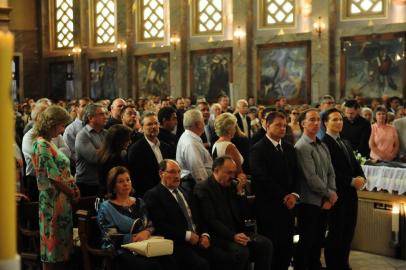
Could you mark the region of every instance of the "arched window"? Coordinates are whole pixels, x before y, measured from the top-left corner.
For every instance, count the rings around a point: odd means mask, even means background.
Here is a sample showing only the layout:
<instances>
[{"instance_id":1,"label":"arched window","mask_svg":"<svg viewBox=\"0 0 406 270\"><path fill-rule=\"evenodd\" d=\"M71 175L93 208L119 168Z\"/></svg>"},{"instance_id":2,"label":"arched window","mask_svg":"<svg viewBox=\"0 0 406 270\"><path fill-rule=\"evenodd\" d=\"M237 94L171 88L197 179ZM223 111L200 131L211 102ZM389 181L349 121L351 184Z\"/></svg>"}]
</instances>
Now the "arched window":
<instances>
[{"instance_id":1,"label":"arched window","mask_svg":"<svg viewBox=\"0 0 406 270\"><path fill-rule=\"evenodd\" d=\"M260 28L274 28L288 26L293 26L295 23L295 16L296 12L295 11L296 7L295 0L260 0L259 10L260 18Z\"/></svg>"},{"instance_id":2,"label":"arched window","mask_svg":"<svg viewBox=\"0 0 406 270\"><path fill-rule=\"evenodd\" d=\"M74 44L74 37L73 30L74 32L73 13L73 0L50 0L51 7L51 11L52 17L51 24L52 44L54 49L64 49L73 48Z\"/></svg>"},{"instance_id":3,"label":"arched window","mask_svg":"<svg viewBox=\"0 0 406 270\"><path fill-rule=\"evenodd\" d=\"M196 35L219 35L223 34L224 28L224 11L223 0L195 0L192 7L193 29L193 33Z\"/></svg>"},{"instance_id":4,"label":"arched window","mask_svg":"<svg viewBox=\"0 0 406 270\"><path fill-rule=\"evenodd\" d=\"M367 19L379 17L386 17L387 13L387 9L388 1L386 0L342 0L342 18L345 19L363 19L361 18Z\"/></svg>"},{"instance_id":5,"label":"arched window","mask_svg":"<svg viewBox=\"0 0 406 270\"><path fill-rule=\"evenodd\" d=\"M116 0L93 0L93 7L92 5L93 13L93 37L94 45L98 46L103 45L108 45L115 44L116 40Z\"/></svg>"},{"instance_id":6,"label":"arched window","mask_svg":"<svg viewBox=\"0 0 406 270\"><path fill-rule=\"evenodd\" d=\"M158 41L164 41L165 37L165 24L169 25L168 16L166 16L169 3L169 1L161 0L139 0L138 3L137 23L139 31L137 32L139 33L138 40L147 42L149 41L153 42Z\"/></svg>"}]
</instances>

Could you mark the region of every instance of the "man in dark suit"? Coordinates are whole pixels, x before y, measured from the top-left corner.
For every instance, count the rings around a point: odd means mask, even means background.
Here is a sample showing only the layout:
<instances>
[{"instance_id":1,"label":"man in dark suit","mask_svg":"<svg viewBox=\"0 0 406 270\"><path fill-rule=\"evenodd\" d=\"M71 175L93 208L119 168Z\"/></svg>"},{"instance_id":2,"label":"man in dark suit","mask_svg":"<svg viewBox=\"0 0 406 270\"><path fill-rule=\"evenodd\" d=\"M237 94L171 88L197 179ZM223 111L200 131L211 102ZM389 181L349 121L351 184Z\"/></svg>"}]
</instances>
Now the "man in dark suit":
<instances>
[{"instance_id":1,"label":"man in dark suit","mask_svg":"<svg viewBox=\"0 0 406 270\"><path fill-rule=\"evenodd\" d=\"M334 108L326 111L323 116L322 120L326 128L326 134L322 140L327 146L331 155L331 159L336 177L335 177L338 199L336 204L332 207L329 218L329 231L325 248L325 258L328 269L346 270L351 269L349 265L349 255L357 219L357 206L358 202L357 191L361 189L365 184L365 177L361 167L355 159L352 148L349 143L340 139L339 135L343 127L343 118L339 110Z\"/></svg>"},{"instance_id":2,"label":"man in dark suit","mask_svg":"<svg viewBox=\"0 0 406 270\"><path fill-rule=\"evenodd\" d=\"M258 142L265 136L266 132L266 118L268 114L272 111L276 111L270 108L265 108L265 109L261 111L261 128L255 133L253 135L251 139L251 144L252 146L256 144Z\"/></svg>"},{"instance_id":3,"label":"man in dark suit","mask_svg":"<svg viewBox=\"0 0 406 270\"><path fill-rule=\"evenodd\" d=\"M160 109L158 113L158 119L160 124L159 135L158 133L158 138L162 143L162 141L166 143L171 147L171 151L172 151L174 156L176 154L176 150L178 139L178 137L174 134L171 132L174 130L178 123L175 109L172 107L168 106Z\"/></svg>"},{"instance_id":4,"label":"man in dark suit","mask_svg":"<svg viewBox=\"0 0 406 270\"><path fill-rule=\"evenodd\" d=\"M345 116L343 120L343 126L342 130L340 134L341 138L345 139L349 141L353 149L359 152L362 156L366 157L370 156L369 140L371 133L371 125L369 121L360 116L360 106L356 100L347 100L344 104L344 112Z\"/></svg>"},{"instance_id":5,"label":"man in dark suit","mask_svg":"<svg viewBox=\"0 0 406 270\"><path fill-rule=\"evenodd\" d=\"M248 216L246 211L247 207L247 201L244 192L246 182L240 179L238 184L231 183L236 171L236 163L228 156L223 156L216 159L213 163L213 175L206 180L199 182L195 187L193 194L205 225L210 233L213 245L233 254L238 261L237 267L232 269L247 269L250 259L254 260L256 270L267 270L271 269L272 255L273 250L272 243L269 239L254 232L248 232L245 227L245 220Z\"/></svg>"},{"instance_id":6,"label":"man in dark suit","mask_svg":"<svg viewBox=\"0 0 406 270\"><path fill-rule=\"evenodd\" d=\"M209 261L215 266L214 269L235 269L234 258L226 252L212 246L210 236L199 221L199 216L194 206L188 198L186 193L180 187L180 168L177 162L173 160L163 160L160 164L160 173L161 183L157 185L146 193L144 197L151 219L156 229L156 233L174 241L174 255L180 267L185 270L194 269L198 270L203 269L210 269Z\"/></svg>"},{"instance_id":7,"label":"man in dark suit","mask_svg":"<svg viewBox=\"0 0 406 270\"><path fill-rule=\"evenodd\" d=\"M236 108L237 112L235 114L237 121L238 126L243 133L249 138L251 138L251 120L249 116L248 115L248 102L244 99L239 99L236 104Z\"/></svg>"},{"instance_id":8,"label":"man in dark suit","mask_svg":"<svg viewBox=\"0 0 406 270\"><path fill-rule=\"evenodd\" d=\"M292 211L299 196L299 182L300 172L294 147L290 144L282 140L286 133L287 120L285 115L280 112L270 112L266 119L266 135L256 144L252 148L250 154L250 163L252 178L253 191L256 196L255 201L255 205L258 228L258 232L271 239L274 245L274 252L273 269L285 270L289 267L293 253L294 215Z\"/></svg>"},{"instance_id":9,"label":"man in dark suit","mask_svg":"<svg viewBox=\"0 0 406 270\"><path fill-rule=\"evenodd\" d=\"M152 112L147 112L143 114L142 123L142 128L144 133L144 137L140 139L135 143L131 145L128 151L128 157L129 167L133 181L133 185L137 195L138 196L142 197L146 191L153 187L160 182L159 171L159 163L165 158L174 158L174 154L166 143L159 141L157 137L159 133L159 126L156 114Z\"/></svg>"}]
</instances>

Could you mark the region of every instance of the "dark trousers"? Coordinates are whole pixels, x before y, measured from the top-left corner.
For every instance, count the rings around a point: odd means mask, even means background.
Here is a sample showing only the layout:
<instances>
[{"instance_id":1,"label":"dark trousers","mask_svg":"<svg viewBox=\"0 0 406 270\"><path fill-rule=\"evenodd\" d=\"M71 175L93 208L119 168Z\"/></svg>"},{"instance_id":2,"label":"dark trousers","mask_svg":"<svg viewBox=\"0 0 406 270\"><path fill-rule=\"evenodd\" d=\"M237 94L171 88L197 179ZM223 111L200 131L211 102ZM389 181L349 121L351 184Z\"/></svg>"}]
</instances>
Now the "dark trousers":
<instances>
[{"instance_id":1,"label":"dark trousers","mask_svg":"<svg viewBox=\"0 0 406 270\"><path fill-rule=\"evenodd\" d=\"M92 196L96 196L98 195L99 187L98 185L89 185L82 183L76 183L80 191L80 195L81 197Z\"/></svg>"},{"instance_id":2,"label":"dark trousers","mask_svg":"<svg viewBox=\"0 0 406 270\"><path fill-rule=\"evenodd\" d=\"M37 181L35 176L27 175L25 178L25 189L26 187L25 193L30 199L31 201L36 202L38 201L39 197L39 192L37 184Z\"/></svg>"},{"instance_id":3,"label":"dark trousers","mask_svg":"<svg viewBox=\"0 0 406 270\"><path fill-rule=\"evenodd\" d=\"M322 210L319 206L308 204L301 204L298 206L298 220L299 240L295 256L295 270L317 270L321 268L320 258L322 245L324 240L327 223L327 215L328 211Z\"/></svg>"},{"instance_id":4,"label":"dark trousers","mask_svg":"<svg viewBox=\"0 0 406 270\"><path fill-rule=\"evenodd\" d=\"M184 245L175 245L174 250L174 256L180 270L209 270L210 266L208 260L205 258L201 249L191 245L186 244Z\"/></svg>"},{"instance_id":5,"label":"dark trousers","mask_svg":"<svg viewBox=\"0 0 406 270\"><path fill-rule=\"evenodd\" d=\"M287 270L290 264L293 254L293 245L294 223L294 216L293 211L289 210L285 205L281 204L279 205L275 205L261 209L258 209L257 218L258 232L272 240L272 243L274 247L274 252L272 264L272 269L283 270Z\"/></svg>"},{"instance_id":6,"label":"dark trousers","mask_svg":"<svg viewBox=\"0 0 406 270\"><path fill-rule=\"evenodd\" d=\"M129 251L125 251L125 252L117 256L114 260L114 264L116 267L116 269L126 269L149 270L178 270L174 256L164 256L149 258L139 255L135 255Z\"/></svg>"},{"instance_id":7,"label":"dark trousers","mask_svg":"<svg viewBox=\"0 0 406 270\"><path fill-rule=\"evenodd\" d=\"M328 224L329 230L326 242L324 253L328 269L338 270L347 269L349 268L349 256L351 247L351 243L353 238L357 220L358 198L355 190L351 190L350 192L339 194L339 199L330 212Z\"/></svg>"},{"instance_id":8,"label":"dark trousers","mask_svg":"<svg viewBox=\"0 0 406 270\"><path fill-rule=\"evenodd\" d=\"M269 270L271 269L273 254L273 245L271 240L264 236L257 234L251 234L250 236L251 240L247 246L243 246L235 242L227 241L219 241L218 246L228 252L231 252L236 261L236 270L240 270L249 269L250 262L254 262L255 270Z\"/></svg>"}]
</instances>

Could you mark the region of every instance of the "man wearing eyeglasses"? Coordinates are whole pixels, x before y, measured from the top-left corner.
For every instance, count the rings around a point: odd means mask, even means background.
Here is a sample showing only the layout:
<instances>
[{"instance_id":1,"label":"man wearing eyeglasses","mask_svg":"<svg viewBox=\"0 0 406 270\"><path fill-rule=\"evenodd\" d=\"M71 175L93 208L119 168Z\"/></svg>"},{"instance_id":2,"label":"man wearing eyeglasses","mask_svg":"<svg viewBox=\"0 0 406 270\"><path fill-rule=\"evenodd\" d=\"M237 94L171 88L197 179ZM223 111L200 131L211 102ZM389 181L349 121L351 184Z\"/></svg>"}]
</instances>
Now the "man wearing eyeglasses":
<instances>
[{"instance_id":1,"label":"man wearing eyeglasses","mask_svg":"<svg viewBox=\"0 0 406 270\"><path fill-rule=\"evenodd\" d=\"M186 193L180 186L181 180L180 176L181 170L179 165L175 160L165 159L159 163L159 175L162 181L153 188L146 192L144 198L152 221L156 230L156 233L174 241L174 256L181 270L182 269L204 270L213 269L235 269L236 265L232 263L234 258L228 252L212 246L210 236L207 232L205 227L201 226L198 213Z\"/></svg>"}]
</instances>

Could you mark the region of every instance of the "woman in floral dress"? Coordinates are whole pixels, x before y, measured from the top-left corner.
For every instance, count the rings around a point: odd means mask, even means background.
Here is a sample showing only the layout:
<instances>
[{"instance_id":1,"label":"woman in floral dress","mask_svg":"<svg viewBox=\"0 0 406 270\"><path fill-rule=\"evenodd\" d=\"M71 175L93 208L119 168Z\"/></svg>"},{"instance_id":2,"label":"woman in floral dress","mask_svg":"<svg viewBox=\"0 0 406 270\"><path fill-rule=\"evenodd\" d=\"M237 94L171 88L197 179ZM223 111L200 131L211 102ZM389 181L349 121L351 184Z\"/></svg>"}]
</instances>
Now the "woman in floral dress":
<instances>
[{"instance_id":1,"label":"woman in floral dress","mask_svg":"<svg viewBox=\"0 0 406 270\"><path fill-rule=\"evenodd\" d=\"M33 135L33 154L32 158L35 170L39 192L39 220L41 260L43 263L43 270L65 269L66 263L69 259L72 245L72 217L71 200L78 200L80 196L79 191L70 172L70 165L69 158L64 155L50 140L63 132L65 125L71 120L66 110L58 106L51 106L44 111L40 116Z\"/></svg>"}]
</instances>

